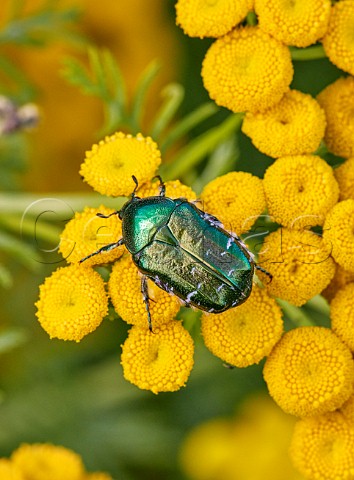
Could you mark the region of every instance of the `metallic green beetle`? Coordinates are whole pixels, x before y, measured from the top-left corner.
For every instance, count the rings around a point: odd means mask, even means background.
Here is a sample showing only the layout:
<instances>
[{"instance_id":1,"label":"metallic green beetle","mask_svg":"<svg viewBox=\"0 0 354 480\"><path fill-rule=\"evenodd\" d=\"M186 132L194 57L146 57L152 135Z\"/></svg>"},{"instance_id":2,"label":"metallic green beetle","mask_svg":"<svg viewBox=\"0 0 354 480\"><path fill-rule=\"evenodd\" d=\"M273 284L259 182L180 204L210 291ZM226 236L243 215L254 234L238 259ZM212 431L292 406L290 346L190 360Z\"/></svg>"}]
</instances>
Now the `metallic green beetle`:
<instances>
[{"instance_id":1,"label":"metallic green beetle","mask_svg":"<svg viewBox=\"0 0 354 480\"><path fill-rule=\"evenodd\" d=\"M165 291L177 295L186 306L192 306L211 313L219 313L243 303L251 294L254 268L263 269L255 264L252 256L239 237L224 230L217 218L199 209L185 198L172 199L165 196L165 186L160 177L159 195L143 198L135 195L138 185L137 179L133 177L136 186L129 201L125 203L120 211L114 212L108 216L117 214L122 221L122 238L101 248L81 260L81 262L99 253L111 250L124 244L132 256L133 261L142 274L141 289L147 312L149 329L152 330L147 283L147 277ZM98 213L103 219L108 217Z\"/></svg>"}]
</instances>

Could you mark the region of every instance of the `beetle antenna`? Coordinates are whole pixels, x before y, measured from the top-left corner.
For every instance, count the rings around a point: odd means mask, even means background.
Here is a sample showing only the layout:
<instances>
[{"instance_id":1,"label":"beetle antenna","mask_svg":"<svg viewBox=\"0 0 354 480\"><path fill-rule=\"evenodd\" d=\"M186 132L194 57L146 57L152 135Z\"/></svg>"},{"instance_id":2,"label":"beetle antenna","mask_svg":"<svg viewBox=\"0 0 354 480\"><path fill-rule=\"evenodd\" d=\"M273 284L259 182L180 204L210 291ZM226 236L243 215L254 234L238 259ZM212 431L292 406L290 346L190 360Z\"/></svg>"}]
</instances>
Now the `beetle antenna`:
<instances>
[{"instance_id":1,"label":"beetle antenna","mask_svg":"<svg viewBox=\"0 0 354 480\"><path fill-rule=\"evenodd\" d=\"M165 192L166 188L164 183L160 175L156 175L156 176L152 178L152 182L155 178L158 179L160 183L159 190L159 195L163 197L165 196Z\"/></svg>"},{"instance_id":2,"label":"beetle antenna","mask_svg":"<svg viewBox=\"0 0 354 480\"><path fill-rule=\"evenodd\" d=\"M132 198L136 197L135 196L135 194L138 188L138 182L137 178L133 175L132 174L132 178L135 184L135 187L132 193Z\"/></svg>"}]
</instances>

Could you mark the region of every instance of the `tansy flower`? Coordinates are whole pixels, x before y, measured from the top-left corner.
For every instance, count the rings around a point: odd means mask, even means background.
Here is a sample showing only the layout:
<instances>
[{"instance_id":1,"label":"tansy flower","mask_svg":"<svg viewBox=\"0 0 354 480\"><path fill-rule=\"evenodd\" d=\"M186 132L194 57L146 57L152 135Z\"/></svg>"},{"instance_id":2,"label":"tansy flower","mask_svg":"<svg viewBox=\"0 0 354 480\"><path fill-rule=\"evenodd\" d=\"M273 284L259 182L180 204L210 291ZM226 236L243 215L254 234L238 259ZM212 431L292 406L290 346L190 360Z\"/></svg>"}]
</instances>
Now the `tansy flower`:
<instances>
[{"instance_id":1,"label":"tansy flower","mask_svg":"<svg viewBox=\"0 0 354 480\"><path fill-rule=\"evenodd\" d=\"M79 341L97 328L108 311L108 301L102 277L96 271L76 265L59 268L40 286L40 297L36 304L38 310L36 314L41 325L51 338Z\"/></svg>"},{"instance_id":2,"label":"tansy flower","mask_svg":"<svg viewBox=\"0 0 354 480\"><path fill-rule=\"evenodd\" d=\"M187 436L183 443L180 456L182 468L192 480L262 480L266 479L279 480L300 480L289 459L288 450L295 422L295 418L284 413L268 396L262 395L248 396L243 404L237 408L237 414L232 418L216 418L196 426Z\"/></svg>"},{"instance_id":3,"label":"tansy flower","mask_svg":"<svg viewBox=\"0 0 354 480\"><path fill-rule=\"evenodd\" d=\"M332 168L320 157L313 155L301 155L278 158L266 171L263 182L269 214L279 223L288 227L300 229L316 225L322 225L326 214L337 201L339 196L339 188L334 176Z\"/></svg>"},{"instance_id":4,"label":"tansy flower","mask_svg":"<svg viewBox=\"0 0 354 480\"><path fill-rule=\"evenodd\" d=\"M193 190L189 187L183 184L178 180L168 181L164 183L165 187L165 196L173 199L180 198L185 198L191 201L197 201L197 196ZM142 187L138 189L137 196L144 198L144 197L155 196L159 196L159 182L157 181L145 183Z\"/></svg>"},{"instance_id":5,"label":"tansy flower","mask_svg":"<svg viewBox=\"0 0 354 480\"><path fill-rule=\"evenodd\" d=\"M354 78L349 76L345 78L341 78L329 85L317 96L317 100L325 111L327 124L324 138L327 148L336 155L348 158L354 156L354 117L353 113L354 107ZM346 2L341 1L338 5Z\"/></svg>"},{"instance_id":6,"label":"tansy flower","mask_svg":"<svg viewBox=\"0 0 354 480\"><path fill-rule=\"evenodd\" d=\"M146 328L148 324L148 320L146 307L141 290L141 275L132 260L130 255L127 255L114 264L108 284L110 297L116 311L123 320L130 324L137 325ZM171 295L154 284L151 280L147 280L148 284L149 305L154 331L156 326L170 321L175 317L181 306L179 301L176 296Z\"/></svg>"},{"instance_id":7,"label":"tansy flower","mask_svg":"<svg viewBox=\"0 0 354 480\"><path fill-rule=\"evenodd\" d=\"M203 210L215 216L224 224L225 228L238 234L248 231L261 213L265 210L266 206L262 180L252 174L244 172L230 172L211 181L205 186L201 195L201 199L203 203Z\"/></svg>"},{"instance_id":8,"label":"tansy flower","mask_svg":"<svg viewBox=\"0 0 354 480\"><path fill-rule=\"evenodd\" d=\"M341 69L354 75L354 39L353 35L354 27L354 0L344 0L335 3L332 8L327 31L322 41L325 52L331 62Z\"/></svg>"},{"instance_id":9,"label":"tansy flower","mask_svg":"<svg viewBox=\"0 0 354 480\"><path fill-rule=\"evenodd\" d=\"M22 474L20 470L14 463L9 460L5 458L0 458L0 478L4 480L26 480L24 476Z\"/></svg>"},{"instance_id":10,"label":"tansy flower","mask_svg":"<svg viewBox=\"0 0 354 480\"><path fill-rule=\"evenodd\" d=\"M179 321L172 321L155 328L152 334L146 327L133 326L130 330L129 334L122 348L121 362L123 367L124 377L129 381L141 389L149 390L156 394L160 392L173 391L179 390L186 383L193 365L193 360L194 346L192 338Z\"/></svg>"},{"instance_id":11,"label":"tansy flower","mask_svg":"<svg viewBox=\"0 0 354 480\"><path fill-rule=\"evenodd\" d=\"M340 290L346 285L351 282L354 282L354 272L349 272L337 264L336 267L335 274L327 288L320 293L328 300L326 301L331 301L339 290Z\"/></svg>"},{"instance_id":12,"label":"tansy flower","mask_svg":"<svg viewBox=\"0 0 354 480\"><path fill-rule=\"evenodd\" d=\"M354 353L354 283L350 283L337 292L330 305L330 310L331 326L333 330L349 348Z\"/></svg>"},{"instance_id":13,"label":"tansy flower","mask_svg":"<svg viewBox=\"0 0 354 480\"><path fill-rule=\"evenodd\" d=\"M330 480L352 480L354 472L354 429L352 424L339 412L332 412L324 415L303 419L296 424L291 445L290 452L294 465L305 477L311 480L323 479Z\"/></svg>"},{"instance_id":14,"label":"tansy flower","mask_svg":"<svg viewBox=\"0 0 354 480\"><path fill-rule=\"evenodd\" d=\"M266 237L259 253L259 263L274 277L270 283L266 275L260 272L256 272L264 281L265 287L270 294L283 299L297 306L301 306L316 295L322 292L334 276L335 270L335 264L330 255L330 250L321 237L310 231L301 231L281 228Z\"/></svg>"},{"instance_id":15,"label":"tansy flower","mask_svg":"<svg viewBox=\"0 0 354 480\"><path fill-rule=\"evenodd\" d=\"M283 326L281 309L274 300L268 296L265 290L260 288L255 285L250 296L246 302L239 306L228 310L217 315L203 314L202 319L202 332L205 344L212 353L231 365L239 367L245 367L257 363L269 353L280 338L283 331Z\"/></svg>"},{"instance_id":16,"label":"tansy flower","mask_svg":"<svg viewBox=\"0 0 354 480\"><path fill-rule=\"evenodd\" d=\"M149 181L155 174L157 169L161 162L161 155L156 143L149 137L144 137L139 133L134 137L129 134L118 132L113 135L106 138L93 146L90 152L86 152L86 158L81 167L80 173L86 182L97 191L102 194L114 196L127 196L131 194L135 185L131 176L134 175L140 184Z\"/></svg>"},{"instance_id":17,"label":"tansy flower","mask_svg":"<svg viewBox=\"0 0 354 480\"><path fill-rule=\"evenodd\" d=\"M183 444L180 456L180 460L183 469L192 480L221 480L226 478L231 480L230 473L233 469L233 465L235 461L233 444L234 434L234 426L229 419L217 418L209 421L198 426L190 432Z\"/></svg>"},{"instance_id":18,"label":"tansy flower","mask_svg":"<svg viewBox=\"0 0 354 480\"><path fill-rule=\"evenodd\" d=\"M84 473L84 467L80 456L74 452L61 446L56 446L49 444L24 444L14 451L11 457L12 462L21 470L25 479L36 480L82 480Z\"/></svg>"},{"instance_id":19,"label":"tansy flower","mask_svg":"<svg viewBox=\"0 0 354 480\"><path fill-rule=\"evenodd\" d=\"M293 69L289 49L278 41L257 27L236 28L228 34L216 40L207 51L202 68L202 74L204 85L212 99L219 105L227 108L234 112L240 112L249 111L253 112L266 110L277 103L288 89L293 76Z\"/></svg>"},{"instance_id":20,"label":"tansy flower","mask_svg":"<svg viewBox=\"0 0 354 480\"><path fill-rule=\"evenodd\" d=\"M348 421L354 425L354 395L351 395L350 397L343 405L339 410L346 418Z\"/></svg>"},{"instance_id":21,"label":"tansy flower","mask_svg":"<svg viewBox=\"0 0 354 480\"><path fill-rule=\"evenodd\" d=\"M106 219L98 217L97 213L108 215L114 212L114 209L110 209L102 206L98 208L92 208L86 207L83 212L76 212L74 218L67 223L60 237L60 242L59 251L66 260L71 263L76 263L86 256L107 244L117 242L122 236L121 221L116 214ZM93 256L85 261L82 265L86 266L90 266L103 263L108 263L114 261L122 255L124 251L124 246Z\"/></svg>"},{"instance_id":22,"label":"tansy flower","mask_svg":"<svg viewBox=\"0 0 354 480\"><path fill-rule=\"evenodd\" d=\"M335 261L346 270L350 272L354 272L354 199L349 199L338 203L331 209L326 218L323 229L323 236L328 245L331 249L331 253Z\"/></svg>"},{"instance_id":23,"label":"tansy flower","mask_svg":"<svg viewBox=\"0 0 354 480\"><path fill-rule=\"evenodd\" d=\"M275 38L287 45L291 45L299 47L305 47L317 42L325 33L326 31L331 10L331 0L297 0L285 2L281 0L255 0L255 9L258 19L260 28L270 34Z\"/></svg>"},{"instance_id":24,"label":"tansy flower","mask_svg":"<svg viewBox=\"0 0 354 480\"><path fill-rule=\"evenodd\" d=\"M262 113L247 113L244 118L242 127L242 131L251 138L252 142L258 150L274 158L290 155L300 155L314 152L318 147L324 135L326 123L324 112L316 100L309 95L295 90L289 90L277 104Z\"/></svg>"},{"instance_id":25,"label":"tansy flower","mask_svg":"<svg viewBox=\"0 0 354 480\"><path fill-rule=\"evenodd\" d=\"M271 396L285 412L298 416L303 417L329 412L339 408L349 398L353 391L354 373L354 364L350 350L331 330L323 327L301 327L288 331L273 349L265 364L263 374Z\"/></svg>"},{"instance_id":26,"label":"tansy flower","mask_svg":"<svg viewBox=\"0 0 354 480\"><path fill-rule=\"evenodd\" d=\"M354 199L354 157L348 159L344 162L338 167L334 170L334 174L339 186L340 194L340 200L345 200L350 198Z\"/></svg>"},{"instance_id":27,"label":"tansy flower","mask_svg":"<svg viewBox=\"0 0 354 480\"><path fill-rule=\"evenodd\" d=\"M244 19L253 6L254 0L240 0L236 2L232 0L178 0L176 7L176 14L177 12L176 23L184 29L184 33L192 37L219 37L225 34Z\"/></svg>"}]
</instances>

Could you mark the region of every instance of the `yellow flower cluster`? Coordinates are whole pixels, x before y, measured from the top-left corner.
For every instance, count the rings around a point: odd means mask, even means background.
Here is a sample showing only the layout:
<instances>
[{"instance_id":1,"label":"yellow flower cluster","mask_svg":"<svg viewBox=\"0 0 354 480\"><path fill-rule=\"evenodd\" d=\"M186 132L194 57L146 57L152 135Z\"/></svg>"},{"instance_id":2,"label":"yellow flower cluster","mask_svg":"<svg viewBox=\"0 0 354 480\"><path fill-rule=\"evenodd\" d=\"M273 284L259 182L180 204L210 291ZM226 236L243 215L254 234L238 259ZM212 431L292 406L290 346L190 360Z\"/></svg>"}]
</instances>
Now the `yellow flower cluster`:
<instances>
[{"instance_id":1,"label":"yellow flower cluster","mask_svg":"<svg viewBox=\"0 0 354 480\"><path fill-rule=\"evenodd\" d=\"M301 155L314 152L318 147L324 135L326 123L325 114L323 110L315 99L309 95L296 90L289 90L276 105L263 112L253 113L249 112L245 115L242 126L242 130L246 135L250 137L256 148L263 153L274 158L291 155Z\"/></svg>"},{"instance_id":2,"label":"yellow flower cluster","mask_svg":"<svg viewBox=\"0 0 354 480\"><path fill-rule=\"evenodd\" d=\"M270 394L285 412L301 417L305 417L333 411L343 405L353 392L354 372L354 364L350 350L331 330L323 327L301 327L290 331L285 334L272 351L265 364L263 372Z\"/></svg>"},{"instance_id":3,"label":"yellow flower cluster","mask_svg":"<svg viewBox=\"0 0 354 480\"><path fill-rule=\"evenodd\" d=\"M354 121L353 110L354 106L353 102L354 94L354 78L350 76L344 78L340 78L325 88L317 97L319 103L325 112L327 125L324 138L327 148L336 155L348 158L354 156Z\"/></svg>"},{"instance_id":4,"label":"yellow flower cluster","mask_svg":"<svg viewBox=\"0 0 354 480\"><path fill-rule=\"evenodd\" d=\"M300 480L299 475L291 464L288 451L295 422L294 418L282 412L270 398L263 394L258 394L255 396L247 397L245 403L238 407L236 416L214 418L196 426L189 432L183 442L180 455L181 466L187 477L193 480L262 480L266 479L279 480Z\"/></svg>"},{"instance_id":5,"label":"yellow flower cluster","mask_svg":"<svg viewBox=\"0 0 354 480\"><path fill-rule=\"evenodd\" d=\"M218 37L227 33L245 18L248 12L253 8L254 0L240 0L236 2L233 0L214 0L210 1L200 0L178 0L176 7L176 23L183 28L184 33L192 37Z\"/></svg>"},{"instance_id":6,"label":"yellow flower cluster","mask_svg":"<svg viewBox=\"0 0 354 480\"><path fill-rule=\"evenodd\" d=\"M246 172L231 172L213 180L206 185L203 190L200 197L203 205L203 210L217 217L223 224L226 229L234 232L240 235L250 229L259 216L266 208L266 204L262 180L259 178Z\"/></svg>"},{"instance_id":7,"label":"yellow flower cluster","mask_svg":"<svg viewBox=\"0 0 354 480\"><path fill-rule=\"evenodd\" d=\"M255 285L251 294L247 301L238 307L230 309L218 315L202 314L202 332L205 344L212 353L230 365L240 367L245 367L257 363L270 353L275 345L279 340L283 332L282 312L274 299L269 297L264 289L259 288Z\"/></svg>"},{"instance_id":8,"label":"yellow flower cluster","mask_svg":"<svg viewBox=\"0 0 354 480\"><path fill-rule=\"evenodd\" d=\"M109 474L102 472L97 472L91 473L87 472L80 456L73 451L64 447L50 444L23 444L14 451L9 459L5 458L0 458L0 478L3 480L84 480L113 480Z\"/></svg>"},{"instance_id":9,"label":"yellow flower cluster","mask_svg":"<svg viewBox=\"0 0 354 480\"><path fill-rule=\"evenodd\" d=\"M333 5L330 17L328 29L322 40L323 46L328 57L336 66L354 76L354 40L353 36L354 16L354 0L342 0Z\"/></svg>"},{"instance_id":10,"label":"yellow flower cluster","mask_svg":"<svg viewBox=\"0 0 354 480\"><path fill-rule=\"evenodd\" d=\"M135 185L132 179L133 174L140 184L147 182L154 176L161 162L161 155L156 143L149 137L143 137L140 133L134 137L129 134L118 132L94 145L90 151L86 152L86 158L81 167L80 173L88 184L101 194L113 196L127 196L131 194Z\"/></svg>"},{"instance_id":11,"label":"yellow flower cluster","mask_svg":"<svg viewBox=\"0 0 354 480\"><path fill-rule=\"evenodd\" d=\"M354 199L354 157L349 158L338 167L334 171L335 177L338 183L340 191L340 195L339 199L341 200Z\"/></svg>"},{"instance_id":12,"label":"yellow flower cluster","mask_svg":"<svg viewBox=\"0 0 354 480\"><path fill-rule=\"evenodd\" d=\"M257 27L244 27L232 31L224 36L217 39L211 46L207 52L202 65L202 78L209 95L218 105L226 107L235 112L252 111L250 112L264 111L280 101L283 95L288 89L293 76L293 70L290 53L287 47Z\"/></svg>"}]
</instances>

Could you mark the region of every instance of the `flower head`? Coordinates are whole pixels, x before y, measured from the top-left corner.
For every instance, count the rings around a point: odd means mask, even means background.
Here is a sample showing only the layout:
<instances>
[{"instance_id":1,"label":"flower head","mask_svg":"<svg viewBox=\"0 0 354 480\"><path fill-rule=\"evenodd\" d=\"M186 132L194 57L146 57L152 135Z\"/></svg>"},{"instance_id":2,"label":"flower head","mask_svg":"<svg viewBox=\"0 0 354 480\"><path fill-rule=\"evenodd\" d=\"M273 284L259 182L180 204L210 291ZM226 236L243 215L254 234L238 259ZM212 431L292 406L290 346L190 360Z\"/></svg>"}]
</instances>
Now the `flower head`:
<instances>
[{"instance_id":1,"label":"flower head","mask_svg":"<svg viewBox=\"0 0 354 480\"><path fill-rule=\"evenodd\" d=\"M313 155L301 155L278 158L267 170L264 177L264 186L269 214L274 217L275 221L285 226L298 229L316 225L322 225L328 211L337 202L339 194L339 188L334 176L332 168L320 157Z\"/></svg>"},{"instance_id":2,"label":"flower head","mask_svg":"<svg viewBox=\"0 0 354 480\"><path fill-rule=\"evenodd\" d=\"M349 348L354 353L354 283L349 283L337 292L330 305L330 309L331 325L333 330Z\"/></svg>"},{"instance_id":3,"label":"flower head","mask_svg":"<svg viewBox=\"0 0 354 480\"><path fill-rule=\"evenodd\" d=\"M113 243L119 240L122 236L121 220L115 215L106 219L98 217L96 213L101 213L107 215L114 213L114 210L101 206L98 208L92 208L86 207L83 212L76 212L74 218L67 223L60 237L60 242L59 251L66 260L71 263L77 263L83 258L106 244ZM114 261L122 255L124 251L124 247L123 246L98 254L86 260L83 264L85 266L90 266Z\"/></svg>"},{"instance_id":4,"label":"flower head","mask_svg":"<svg viewBox=\"0 0 354 480\"><path fill-rule=\"evenodd\" d=\"M327 124L324 140L328 149L336 155L348 158L354 156L354 117L353 113L354 107L354 78L349 76L345 78L340 78L333 83L329 85L317 96L317 100L325 111ZM341 1L338 5L346 2Z\"/></svg>"},{"instance_id":5,"label":"flower head","mask_svg":"<svg viewBox=\"0 0 354 480\"><path fill-rule=\"evenodd\" d=\"M238 234L248 231L261 213L265 210L266 206L262 180L252 174L245 172L230 172L211 181L205 186L201 195L201 199L203 203L203 210L215 216L224 224L225 228Z\"/></svg>"},{"instance_id":6,"label":"flower head","mask_svg":"<svg viewBox=\"0 0 354 480\"><path fill-rule=\"evenodd\" d=\"M139 184L149 181L155 174L157 169L161 162L161 155L156 143L149 137L143 137L140 133L134 137L129 134L118 132L113 135L106 138L93 146L91 151L86 152L86 158L81 167L80 173L83 177L85 181L97 191L102 194L114 196L127 196L131 194L135 185L132 178L133 174L137 179Z\"/></svg>"},{"instance_id":7,"label":"flower head","mask_svg":"<svg viewBox=\"0 0 354 480\"><path fill-rule=\"evenodd\" d=\"M296 424L291 445L290 452L294 465L305 477L310 479L343 480L350 480L353 478L354 466L354 428L340 412L333 412L311 418L302 419Z\"/></svg>"},{"instance_id":8,"label":"flower head","mask_svg":"<svg viewBox=\"0 0 354 480\"><path fill-rule=\"evenodd\" d=\"M290 155L300 155L314 152L318 147L324 135L326 123L324 112L316 100L309 95L296 90L289 90L276 105L261 113L247 113L244 118L242 126L242 131L251 138L252 142L258 150L265 154L275 158Z\"/></svg>"},{"instance_id":9,"label":"flower head","mask_svg":"<svg viewBox=\"0 0 354 480\"><path fill-rule=\"evenodd\" d=\"M123 367L124 377L129 381L141 389L149 390L156 394L160 392L173 391L179 390L186 383L193 365L193 360L194 346L192 338L179 321L173 321L156 327L152 333L145 327L134 326L130 329L129 334L122 348L121 362Z\"/></svg>"},{"instance_id":10,"label":"flower head","mask_svg":"<svg viewBox=\"0 0 354 480\"><path fill-rule=\"evenodd\" d=\"M183 184L178 180L168 181L164 183L165 187L165 196L173 199L180 198L185 198L191 201L197 200L197 196L193 190L189 187ZM143 198L151 196L158 196L159 192L158 181L153 181L155 182L146 183L138 189L137 195Z\"/></svg>"},{"instance_id":11,"label":"flower head","mask_svg":"<svg viewBox=\"0 0 354 480\"><path fill-rule=\"evenodd\" d=\"M344 162L338 167L334 171L335 177L338 183L340 192L340 200L345 200L350 198L354 200L354 157L348 159Z\"/></svg>"},{"instance_id":12,"label":"flower head","mask_svg":"<svg viewBox=\"0 0 354 480\"><path fill-rule=\"evenodd\" d=\"M322 40L323 46L326 53L331 62L341 69L353 75L354 75L354 38L353 34L354 28L354 0L343 0L345 1L336 2L332 8L327 31Z\"/></svg>"},{"instance_id":13,"label":"flower head","mask_svg":"<svg viewBox=\"0 0 354 480\"><path fill-rule=\"evenodd\" d=\"M203 62L202 73L204 85L212 99L219 105L227 108L234 112L252 111L250 112L264 111L277 103L288 89L293 75L293 69L288 48L257 27L236 28L228 34L216 40L209 49Z\"/></svg>"},{"instance_id":14,"label":"flower head","mask_svg":"<svg viewBox=\"0 0 354 480\"><path fill-rule=\"evenodd\" d=\"M334 276L335 270L335 264L330 255L330 250L318 235L310 231L301 231L281 228L266 237L259 253L259 263L274 277L270 283L264 273L256 272L260 277L265 279L265 287L270 294L283 299L297 306L301 306L313 297L323 291Z\"/></svg>"},{"instance_id":15,"label":"flower head","mask_svg":"<svg viewBox=\"0 0 354 480\"><path fill-rule=\"evenodd\" d=\"M324 231L323 235L324 239L332 249L331 253L335 261L346 270L350 272L354 272L354 199L349 199L338 203L331 209L327 216L323 227Z\"/></svg>"},{"instance_id":16,"label":"flower head","mask_svg":"<svg viewBox=\"0 0 354 480\"><path fill-rule=\"evenodd\" d=\"M325 33L326 31L331 10L331 0L298 0L285 2L280 0L255 0L255 9L258 19L260 28L273 36L280 41L287 45L291 45L299 47L305 47L317 42Z\"/></svg>"},{"instance_id":17,"label":"flower head","mask_svg":"<svg viewBox=\"0 0 354 480\"><path fill-rule=\"evenodd\" d=\"M240 0L236 2L233 0L177 0L176 8L177 17L175 22L184 29L184 33L192 37L219 37L227 33L236 25L244 19L253 6L254 0Z\"/></svg>"},{"instance_id":18,"label":"flower head","mask_svg":"<svg viewBox=\"0 0 354 480\"><path fill-rule=\"evenodd\" d=\"M49 444L24 444L14 451L11 457L12 462L21 470L25 479L36 480L82 480L84 473L84 467L80 456L74 452L66 448Z\"/></svg>"},{"instance_id":19,"label":"flower head","mask_svg":"<svg viewBox=\"0 0 354 480\"><path fill-rule=\"evenodd\" d=\"M337 264L336 267L335 274L330 283L326 289L320 293L329 301L331 301L339 290L340 290L346 285L351 282L354 282L354 272L349 272Z\"/></svg>"},{"instance_id":20,"label":"flower head","mask_svg":"<svg viewBox=\"0 0 354 480\"><path fill-rule=\"evenodd\" d=\"M354 364L350 350L331 330L323 327L299 327L286 333L272 351L265 364L263 373L271 396L285 412L298 416L303 417L329 412L339 408L349 398L353 391L354 373Z\"/></svg>"},{"instance_id":21,"label":"flower head","mask_svg":"<svg viewBox=\"0 0 354 480\"><path fill-rule=\"evenodd\" d=\"M116 311L125 322L147 328L148 322L146 308L141 291L141 275L129 255L127 255L114 264L108 285L110 298ZM180 308L180 303L176 296L171 295L155 285L152 281L148 279L148 292L150 300L149 304L153 325L153 329L161 324L171 321L176 315Z\"/></svg>"},{"instance_id":22,"label":"flower head","mask_svg":"<svg viewBox=\"0 0 354 480\"><path fill-rule=\"evenodd\" d=\"M40 297L36 304L38 310L36 314L41 325L51 338L79 341L97 328L108 311L108 302L103 279L96 271L76 265L58 268L40 287Z\"/></svg>"},{"instance_id":23,"label":"flower head","mask_svg":"<svg viewBox=\"0 0 354 480\"><path fill-rule=\"evenodd\" d=\"M231 365L239 367L245 367L257 363L269 353L280 338L283 331L283 326L281 310L274 299L270 298L264 289L261 289L255 285L248 300L238 307L230 309L217 315L203 314L202 319L202 332L205 344L212 353Z\"/></svg>"}]
</instances>

